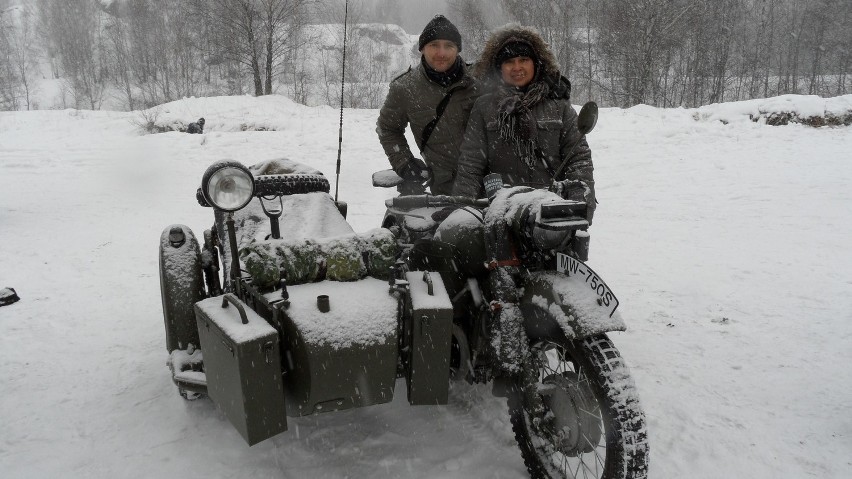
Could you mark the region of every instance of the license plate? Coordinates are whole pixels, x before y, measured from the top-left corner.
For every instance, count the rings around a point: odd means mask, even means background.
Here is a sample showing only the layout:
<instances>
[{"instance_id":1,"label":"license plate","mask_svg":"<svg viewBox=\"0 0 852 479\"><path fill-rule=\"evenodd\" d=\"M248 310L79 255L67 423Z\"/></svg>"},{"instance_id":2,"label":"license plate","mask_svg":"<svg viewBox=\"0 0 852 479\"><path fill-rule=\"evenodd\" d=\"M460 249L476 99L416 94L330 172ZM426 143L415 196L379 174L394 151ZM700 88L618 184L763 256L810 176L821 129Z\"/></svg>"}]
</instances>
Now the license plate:
<instances>
[{"instance_id":1,"label":"license plate","mask_svg":"<svg viewBox=\"0 0 852 479\"><path fill-rule=\"evenodd\" d=\"M602 280L600 276L584 263L572 257L562 253L557 253L557 271L565 274L574 281L584 284L594 292L597 296L597 304L608 311L610 317L614 312L620 303L606 283Z\"/></svg>"}]
</instances>

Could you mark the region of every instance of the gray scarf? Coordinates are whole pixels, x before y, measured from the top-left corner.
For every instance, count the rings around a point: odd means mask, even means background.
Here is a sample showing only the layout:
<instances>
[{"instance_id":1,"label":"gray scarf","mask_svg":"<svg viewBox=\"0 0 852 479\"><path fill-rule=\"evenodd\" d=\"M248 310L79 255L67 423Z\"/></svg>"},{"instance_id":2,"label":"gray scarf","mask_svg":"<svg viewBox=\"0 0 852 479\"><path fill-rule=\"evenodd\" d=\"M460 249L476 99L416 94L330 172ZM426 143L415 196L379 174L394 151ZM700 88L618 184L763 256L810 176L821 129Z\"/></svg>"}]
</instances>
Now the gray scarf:
<instances>
[{"instance_id":1,"label":"gray scarf","mask_svg":"<svg viewBox=\"0 0 852 479\"><path fill-rule=\"evenodd\" d=\"M532 113L532 108L547 96L551 90L545 81L534 81L525 92L512 87L502 87L500 93L502 97L498 105L498 116L497 120L501 139L511 144L516 155L530 168L535 168L538 161L535 154L537 146L537 122Z\"/></svg>"}]
</instances>

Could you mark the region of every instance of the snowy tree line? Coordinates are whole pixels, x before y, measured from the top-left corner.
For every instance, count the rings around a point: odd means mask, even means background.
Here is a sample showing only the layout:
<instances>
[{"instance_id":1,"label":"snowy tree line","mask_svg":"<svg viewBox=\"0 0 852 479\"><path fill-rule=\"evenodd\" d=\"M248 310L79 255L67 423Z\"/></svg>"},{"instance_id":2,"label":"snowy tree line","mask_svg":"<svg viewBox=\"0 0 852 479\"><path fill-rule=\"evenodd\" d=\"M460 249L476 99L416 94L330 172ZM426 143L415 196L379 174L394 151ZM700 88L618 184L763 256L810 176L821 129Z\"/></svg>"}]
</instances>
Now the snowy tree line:
<instances>
[{"instance_id":1,"label":"snowy tree line","mask_svg":"<svg viewBox=\"0 0 852 479\"><path fill-rule=\"evenodd\" d=\"M39 0L22 2L0 1L0 21L2 25L0 67L0 105L5 109L31 109L31 89L35 79L47 76L62 80L63 107L99 109L108 94L119 96L127 109L147 107L187 96L251 93L258 96L273 93L273 84L294 61L295 53L310 41L299 34L308 20L310 9L319 0L132 0L128 1L84 0Z\"/></svg>"},{"instance_id":2,"label":"snowy tree line","mask_svg":"<svg viewBox=\"0 0 852 479\"><path fill-rule=\"evenodd\" d=\"M503 16L488 16L494 2L487 0L450 0L451 7L470 43L477 46L495 24L508 18L536 27L545 35L574 86L575 95L611 106L629 106L641 103L658 106L690 106L792 93L833 96L852 92L852 0L552 0L548 1L500 0Z\"/></svg>"},{"instance_id":3,"label":"snowy tree line","mask_svg":"<svg viewBox=\"0 0 852 479\"><path fill-rule=\"evenodd\" d=\"M302 103L339 103L343 28L333 28L333 46L320 41L325 34L310 26L343 23L343 1L337 0L0 0L0 109L37 109L35 90L43 78L57 79L61 85L62 107L99 109L105 102L129 109L145 108L187 96L282 93ZM688 106L789 93L803 93L831 96L852 92L852 0L447 0L448 15L464 33L464 59L472 62L491 30L510 20L537 27L549 42L572 83L577 101L593 99L605 106L628 106L641 103L659 106ZM392 74L389 47L367 29L350 28L347 32L347 87L343 102L350 107L379 107ZM404 13L395 0L350 0L348 21L399 23ZM376 41L358 43L366 35Z\"/></svg>"}]
</instances>

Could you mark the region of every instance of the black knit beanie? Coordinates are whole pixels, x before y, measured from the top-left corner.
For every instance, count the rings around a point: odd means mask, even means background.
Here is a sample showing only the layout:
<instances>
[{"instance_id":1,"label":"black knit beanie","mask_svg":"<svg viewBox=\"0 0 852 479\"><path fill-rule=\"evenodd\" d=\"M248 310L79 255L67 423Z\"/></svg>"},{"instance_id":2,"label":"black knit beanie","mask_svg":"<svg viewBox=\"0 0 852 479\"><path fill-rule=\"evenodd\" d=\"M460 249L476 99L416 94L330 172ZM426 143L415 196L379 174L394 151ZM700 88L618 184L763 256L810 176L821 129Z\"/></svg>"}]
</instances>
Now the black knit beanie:
<instances>
[{"instance_id":1,"label":"black knit beanie","mask_svg":"<svg viewBox=\"0 0 852 479\"><path fill-rule=\"evenodd\" d=\"M514 38L511 38L502 45L494 59L494 67L499 69L504 62L513 58L523 56L531 58L536 64L538 61L538 57L534 49L531 44L525 41Z\"/></svg>"},{"instance_id":2,"label":"black knit beanie","mask_svg":"<svg viewBox=\"0 0 852 479\"><path fill-rule=\"evenodd\" d=\"M418 49L421 51L426 44L436 40L447 40L455 43L460 53L462 50L462 41L460 33L454 24L442 15L436 15L424 28L419 38L419 42Z\"/></svg>"}]
</instances>

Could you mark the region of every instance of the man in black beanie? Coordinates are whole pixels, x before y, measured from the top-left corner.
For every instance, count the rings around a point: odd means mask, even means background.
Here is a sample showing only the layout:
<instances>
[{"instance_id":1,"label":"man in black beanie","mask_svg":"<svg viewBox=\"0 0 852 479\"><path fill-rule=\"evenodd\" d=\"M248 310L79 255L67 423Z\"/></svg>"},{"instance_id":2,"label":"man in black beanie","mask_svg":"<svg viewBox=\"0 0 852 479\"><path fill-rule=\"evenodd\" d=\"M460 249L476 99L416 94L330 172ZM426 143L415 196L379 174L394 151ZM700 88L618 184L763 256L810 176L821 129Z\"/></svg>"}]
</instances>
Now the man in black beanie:
<instances>
[{"instance_id":1,"label":"man in black beanie","mask_svg":"<svg viewBox=\"0 0 852 479\"><path fill-rule=\"evenodd\" d=\"M378 136L393 169L403 178L424 182L430 178L432 194L449 194L452 188L462 138L472 106L479 93L475 80L468 73L468 67L459 55L462 49L462 40L458 29L445 16L437 15L424 28L419 38L418 47L421 54L420 64L409 69L391 81L388 94L379 114L377 125ZM422 159L413 154L405 138L405 126L410 126Z\"/></svg>"}]
</instances>

